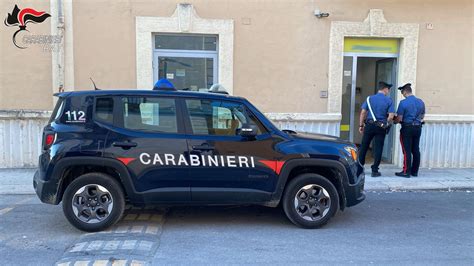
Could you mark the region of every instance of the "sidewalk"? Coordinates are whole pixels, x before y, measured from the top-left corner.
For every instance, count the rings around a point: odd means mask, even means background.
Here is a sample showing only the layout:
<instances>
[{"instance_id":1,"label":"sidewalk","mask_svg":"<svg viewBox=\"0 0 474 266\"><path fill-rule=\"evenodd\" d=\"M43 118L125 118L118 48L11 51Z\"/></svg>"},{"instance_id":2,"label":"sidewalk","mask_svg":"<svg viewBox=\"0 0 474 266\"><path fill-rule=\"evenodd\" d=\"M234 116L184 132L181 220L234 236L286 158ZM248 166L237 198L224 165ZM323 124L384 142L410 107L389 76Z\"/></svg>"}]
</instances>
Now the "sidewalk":
<instances>
[{"instance_id":1,"label":"sidewalk","mask_svg":"<svg viewBox=\"0 0 474 266\"><path fill-rule=\"evenodd\" d=\"M433 169L425 168L421 168L417 177L406 178L395 176L395 172L401 171L401 168L390 165L381 165L379 172L383 173L381 177L374 178L370 176L371 172L370 166L366 166L365 171L366 177L365 190L399 191L400 190L452 190L465 189L470 190L474 190L474 169L470 168L439 168Z\"/></svg>"},{"instance_id":2,"label":"sidewalk","mask_svg":"<svg viewBox=\"0 0 474 266\"><path fill-rule=\"evenodd\" d=\"M365 168L366 178L365 189L369 191L388 191L411 190L456 190L461 189L474 190L474 169L470 168L456 169L420 169L418 177L406 178L398 177L393 174L401 170L391 165L383 165L380 170L382 177L374 178L370 177L370 168ZM34 194L32 182L33 176L36 169L0 169L0 194Z\"/></svg>"}]
</instances>

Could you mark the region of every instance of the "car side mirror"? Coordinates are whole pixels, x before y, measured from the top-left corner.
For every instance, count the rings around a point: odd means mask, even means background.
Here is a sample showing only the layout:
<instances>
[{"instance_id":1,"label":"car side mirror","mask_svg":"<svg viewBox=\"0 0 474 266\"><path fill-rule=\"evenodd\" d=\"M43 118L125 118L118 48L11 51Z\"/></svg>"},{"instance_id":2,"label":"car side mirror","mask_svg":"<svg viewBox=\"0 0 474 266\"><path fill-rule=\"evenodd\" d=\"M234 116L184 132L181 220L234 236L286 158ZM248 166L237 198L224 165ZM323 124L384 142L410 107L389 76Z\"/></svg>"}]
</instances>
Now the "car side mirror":
<instances>
[{"instance_id":1,"label":"car side mirror","mask_svg":"<svg viewBox=\"0 0 474 266\"><path fill-rule=\"evenodd\" d=\"M248 138L257 136L258 127L254 124L243 124L241 128L237 129L237 134Z\"/></svg>"}]
</instances>

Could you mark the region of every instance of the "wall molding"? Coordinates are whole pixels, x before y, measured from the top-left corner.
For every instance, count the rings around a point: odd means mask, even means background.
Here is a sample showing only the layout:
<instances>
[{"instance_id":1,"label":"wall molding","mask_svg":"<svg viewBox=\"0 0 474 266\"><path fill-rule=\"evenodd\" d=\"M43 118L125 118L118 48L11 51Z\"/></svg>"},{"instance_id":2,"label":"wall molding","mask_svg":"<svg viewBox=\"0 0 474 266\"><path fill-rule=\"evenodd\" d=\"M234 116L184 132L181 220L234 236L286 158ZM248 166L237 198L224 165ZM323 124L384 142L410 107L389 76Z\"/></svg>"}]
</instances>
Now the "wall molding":
<instances>
[{"instance_id":1,"label":"wall molding","mask_svg":"<svg viewBox=\"0 0 474 266\"><path fill-rule=\"evenodd\" d=\"M429 123L450 122L472 123L474 122L474 115L464 114L430 114L425 116L425 121Z\"/></svg>"},{"instance_id":2,"label":"wall molding","mask_svg":"<svg viewBox=\"0 0 474 266\"><path fill-rule=\"evenodd\" d=\"M136 17L136 62L137 88L142 89L151 89L153 86L153 71L152 64L153 48L152 46L153 42L152 38L154 33L183 33L206 34L213 34L218 35L218 83L224 86L231 95L233 94L233 60L234 46L233 42L234 34L234 23L232 19L207 19L199 17L192 4L178 4L175 11L171 17Z\"/></svg>"},{"instance_id":3,"label":"wall molding","mask_svg":"<svg viewBox=\"0 0 474 266\"><path fill-rule=\"evenodd\" d=\"M269 119L274 120L278 120L299 121L332 121L339 122L341 119L341 114L335 113L265 113L265 114Z\"/></svg>"},{"instance_id":4,"label":"wall molding","mask_svg":"<svg viewBox=\"0 0 474 266\"><path fill-rule=\"evenodd\" d=\"M52 111L42 110L0 110L0 120L12 120L17 119L21 120L32 119L49 119L52 113Z\"/></svg>"},{"instance_id":5,"label":"wall molding","mask_svg":"<svg viewBox=\"0 0 474 266\"><path fill-rule=\"evenodd\" d=\"M417 57L419 34L419 24L413 23L391 23L387 22L381 9L370 9L367 18L362 22L336 21L331 22L329 53L329 69L328 98L327 113L341 113L342 107L342 82L344 37L365 37L388 38L395 38L400 39L400 51L398 59L397 84L411 83L415 93L416 85ZM397 158L402 153L398 144L394 148L394 158ZM395 139L399 139L399 132L395 131ZM398 96L397 103L401 100Z\"/></svg>"},{"instance_id":6,"label":"wall molding","mask_svg":"<svg viewBox=\"0 0 474 266\"><path fill-rule=\"evenodd\" d=\"M401 40L400 45L400 51L398 63L397 84L411 83L412 87L416 88L416 78L417 56L419 32L419 24L411 23L388 23L384 17L383 10L379 9L370 9L367 18L362 22L334 21L331 23L329 51L329 71L328 98L327 113L340 113L342 105L342 84L344 37L366 37L389 38L397 38Z\"/></svg>"}]
</instances>

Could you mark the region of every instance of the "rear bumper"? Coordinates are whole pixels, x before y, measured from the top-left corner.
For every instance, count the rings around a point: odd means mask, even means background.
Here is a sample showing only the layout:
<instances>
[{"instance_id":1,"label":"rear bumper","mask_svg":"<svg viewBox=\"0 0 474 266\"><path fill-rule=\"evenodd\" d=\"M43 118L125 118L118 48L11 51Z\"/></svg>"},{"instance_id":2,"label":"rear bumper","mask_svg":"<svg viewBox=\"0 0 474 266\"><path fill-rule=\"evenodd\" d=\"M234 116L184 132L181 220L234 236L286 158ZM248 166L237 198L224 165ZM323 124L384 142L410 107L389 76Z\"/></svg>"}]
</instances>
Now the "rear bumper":
<instances>
[{"instance_id":1,"label":"rear bumper","mask_svg":"<svg viewBox=\"0 0 474 266\"><path fill-rule=\"evenodd\" d=\"M357 178L356 182L353 184L347 184L349 185L345 188L346 200L346 206L349 207L356 205L363 201L365 198L364 186L365 182L365 173L362 171Z\"/></svg>"},{"instance_id":2,"label":"rear bumper","mask_svg":"<svg viewBox=\"0 0 474 266\"><path fill-rule=\"evenodd\" d=\"M59 186L56 180L47 180L49 181L44 180L42 176L40 171L39 170L35 172L33 179L33 186L36 193L40 200L44 203L52 204L56 205L59 204L57 194L58 196L58 188Z\"/></svg>"}]
</instances>

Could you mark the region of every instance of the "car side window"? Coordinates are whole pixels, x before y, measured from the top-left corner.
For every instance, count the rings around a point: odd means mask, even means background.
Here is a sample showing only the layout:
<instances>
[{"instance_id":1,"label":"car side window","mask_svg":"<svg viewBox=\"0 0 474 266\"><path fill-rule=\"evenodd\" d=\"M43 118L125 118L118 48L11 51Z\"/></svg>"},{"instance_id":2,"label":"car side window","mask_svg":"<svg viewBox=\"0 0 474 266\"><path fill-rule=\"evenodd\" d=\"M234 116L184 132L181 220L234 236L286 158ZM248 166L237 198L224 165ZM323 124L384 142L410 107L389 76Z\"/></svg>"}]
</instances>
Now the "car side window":
<instances>
[{"instance_id":1,"label":"car side window","mask_svg":"<svg viewBox=\"0 0 474 266\"><path fill-rule=\"evenodd\" d=\"M261 124L254 121L246 114L246 110L244 105L234 102L204 99L186 99L186 106L190 117L191 125L194 134L201 135L233 136L237 135L237 129L241 128L243 124L253 123L257 125L259 129L258 135L265 131L260 129Z\"/></svg>"},{"instance_id":2,"label":"car side window","mask_svg":"<svg viewBox=\"0 0 474 266\"><path fill-rule=\"evenodd\" d=\"M125 128L133 130L163 133L178 133L176 109L176 104L175 99L162 97L122 97L123 109L123 122Z\"/></svg>"},{"instance_id":3,"label":"car side window","mask_svg":"<svg viewBox=\"0 0 474 266\"><path fill-rule=\"evenodd\" d=\"M113 111L114 103L113 98L107 97L109 98L98 98L96 99L95 112L95 116L97 120L112 124L113 122Z\"/></svg>"}]
</instances>

